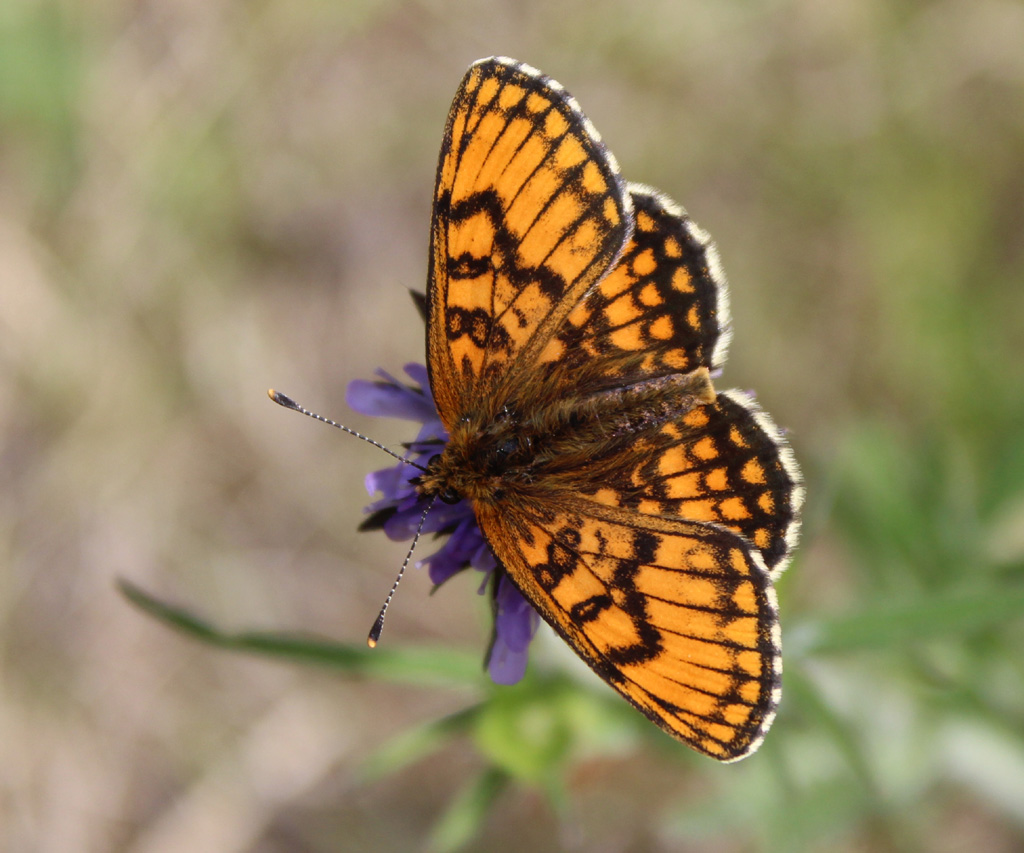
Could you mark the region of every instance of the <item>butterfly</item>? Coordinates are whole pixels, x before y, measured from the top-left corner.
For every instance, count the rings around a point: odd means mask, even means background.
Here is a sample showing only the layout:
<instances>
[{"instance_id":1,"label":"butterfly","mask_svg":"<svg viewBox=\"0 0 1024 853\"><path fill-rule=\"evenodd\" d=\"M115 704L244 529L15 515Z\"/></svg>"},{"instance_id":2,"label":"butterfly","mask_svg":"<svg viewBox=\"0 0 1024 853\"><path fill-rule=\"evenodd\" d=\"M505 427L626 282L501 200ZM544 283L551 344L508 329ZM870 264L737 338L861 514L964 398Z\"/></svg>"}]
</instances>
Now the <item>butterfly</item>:
<instances>
[{"instance_id":1,"label":"butterfly","mask_svg":"<svg viewBox=\"0 0 1024 853\"><path fill-rule=\"evenodd\" d=\"M712 379L724 362L730 331L725 282L713 243L680 207L650 187L623 182L615 159L577 103L560 84L524 63L497 56L471 65L455 97L445 127L433 199L427 296L427 353L430 388L450 440L414 482L422 498L468 501L501 569L542 617L602 679L670 735L722 762L740 759L757 748L775 716L781 690L780 628L774 585L796 543L803 489L793 454L768 416L745 393L715 390Z\"/></svg>"}]
</instances>

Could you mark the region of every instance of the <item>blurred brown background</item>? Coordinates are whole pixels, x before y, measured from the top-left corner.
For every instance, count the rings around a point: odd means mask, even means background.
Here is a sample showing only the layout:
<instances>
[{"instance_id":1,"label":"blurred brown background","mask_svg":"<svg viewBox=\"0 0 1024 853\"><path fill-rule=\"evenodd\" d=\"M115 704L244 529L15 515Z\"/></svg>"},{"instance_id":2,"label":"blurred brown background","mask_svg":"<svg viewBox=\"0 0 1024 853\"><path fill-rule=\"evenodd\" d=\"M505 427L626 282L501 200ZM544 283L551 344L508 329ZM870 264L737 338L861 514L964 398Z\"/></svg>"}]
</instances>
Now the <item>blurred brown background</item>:
<instances>
[{"instance_id":1,"label":"blurred brown background","mask_svg":"<svg viewBox=\"0 0 1024 853\"><path fill-rule=\"evenodd\" d=\"M387 463L373 449L272 406L264 394L269 385L386 443L409 439L412 427L353 415L343 401L347 382L423 359L423 328L405 289L424 287L429 208L438 148L450 99L469 62L499 52L531 63L569 87L617 156L627 178L655 185L682 203L716 239L731 283L735 336L722 386L751 388L791 437L810 484L804 547L783 591L784 627L803 615L854 607L870 582L841 522L843 449L880 433L934 446L955 474L936 487L955 509L999 462L1020 419L1024 154L1024 6L1017 2L563 2L224 2L5 0L0 13L0 850L23 851L418 850L432 823L480 760L464 742L383 780L364 780L359 762L407 726L457 710L473 698L464 692L387 686L217 651L175 635L126 604L113 585L121 575L232 628L299 629L361 643L405 550L380 535L358 534L366 472ZM747 850L759 843L725 828L706 838L664 830L663 809L738 768L677 767L627 752L581 760L569 778L572 820L557 816L533 790L505 794L474 849ZM1024 758L1014 753L993 790L984 767L937 777L970 793L928 802L927 849L1015 850L1024 840ZM412 571L388 617L387 645L447 643L482 651L488 628L472 581L454 583L427 601L427 577ZM1014 464L980 535L1008 565L1020 566L1024 506ZM870 820L834 834L808 828L807 849L873 850ZM931 770L902 785L899 766L881 785L918 804ZM1010 664L1001 683L1019 709L1021 666ZM901 703L896 700L885 721L899 729ZM536 654L560 659L551 637Z\"/></svg>"}]
</instances>

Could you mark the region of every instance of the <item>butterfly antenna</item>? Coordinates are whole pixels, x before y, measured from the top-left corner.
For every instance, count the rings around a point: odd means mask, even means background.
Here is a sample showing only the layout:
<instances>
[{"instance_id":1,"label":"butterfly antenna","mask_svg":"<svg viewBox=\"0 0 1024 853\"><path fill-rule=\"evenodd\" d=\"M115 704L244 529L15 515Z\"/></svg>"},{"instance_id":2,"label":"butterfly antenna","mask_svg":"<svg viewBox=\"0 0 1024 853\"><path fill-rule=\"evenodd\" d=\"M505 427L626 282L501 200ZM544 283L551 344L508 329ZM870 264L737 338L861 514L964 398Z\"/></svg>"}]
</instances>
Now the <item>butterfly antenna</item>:
<instances>
[{"instance_id":1,"label":"butterfly antenna","mask_svg":"<svg viewBox=\"0 0 1024 853\"><path fill-rule=\"evenodd\" d=\"M396 578L370 631L366 642L370 648L375 648L379 640L388 608L410 561L428 515L433 505L436 495L430 499L422 514L409 550L401 566Z\"/></svg>"},{"instance_id":2,"label":"butterfly antenna","mask_svg":"<svg viewBox=\"0 0 1024 853\"><path fill-rule=\"evenodd\" d=\"M267 393L271 400L281 406L298 412L341 430L374 446L400 461L426 473L427 468L398 454L376 441L354 430L305 408L287 396L270 388Z\"/></svg>"}]
</instances>

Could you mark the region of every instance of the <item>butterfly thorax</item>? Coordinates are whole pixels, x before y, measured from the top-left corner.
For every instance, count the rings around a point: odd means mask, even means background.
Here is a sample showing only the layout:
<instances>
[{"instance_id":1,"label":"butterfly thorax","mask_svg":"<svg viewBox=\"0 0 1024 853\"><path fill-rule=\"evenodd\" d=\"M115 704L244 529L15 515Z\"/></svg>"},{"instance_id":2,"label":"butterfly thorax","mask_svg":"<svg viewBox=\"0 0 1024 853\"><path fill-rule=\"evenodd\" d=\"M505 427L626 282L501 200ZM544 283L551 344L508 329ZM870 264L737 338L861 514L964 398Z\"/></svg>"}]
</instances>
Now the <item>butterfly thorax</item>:
<instances>
[{"instance_id":1,"label":"butterfly thorax","mask_svg":"<svg viewBox=\"0 0 1024 853\"><path fill-rule=\"evenodd\" d=\"M706 367L692 372L649 379L633 384L567 395L545 394L542 389L525 400L510 400L495 411L469 412L449 427L450 438L442 453L429 462L428 471L418 478L417 487L422 495L449 501L465 498L475 505L554 499L560 491L576 493L602 487L611 473L607 466L617 464L625 447L647 446L654 453L664 443L679 439L678 429L670 428L694 407L714 402L716 396Z\"/></svg>"}]
</instances>

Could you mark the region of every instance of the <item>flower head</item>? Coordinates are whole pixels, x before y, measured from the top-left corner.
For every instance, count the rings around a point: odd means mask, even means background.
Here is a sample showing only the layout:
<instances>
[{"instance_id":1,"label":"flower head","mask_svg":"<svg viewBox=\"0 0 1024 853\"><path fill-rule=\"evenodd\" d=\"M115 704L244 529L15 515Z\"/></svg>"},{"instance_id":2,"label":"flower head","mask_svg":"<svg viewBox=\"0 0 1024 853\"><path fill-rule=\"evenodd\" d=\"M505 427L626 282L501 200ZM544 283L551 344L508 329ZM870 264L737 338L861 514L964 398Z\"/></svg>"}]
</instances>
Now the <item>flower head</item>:
<instances>
[{"instance_id":1,"label":"flower head","mask_svg":"<svg viewBox=\"0 0 1024 853\"><path fill-rule=\"evenodd\" d=\"M380 369L378 381L353 380L347 388L347 402L354 410L367 415L393 417L416 421L422 424L417 437L408 447L410 460L424 466L442 450L448 436L441 422L429 389L427 369L421 364L408 364L404 371L414 384L404 384ZM486 575L480 586L481 593L488 587L499 567L478 526L471 506L464 500L454 504L435 502L423 525L422 532L447 537L438 551L420 560L416 566L427 566L432 583L440 585L456 574L470 567ZM539 616L502 570L496 579L494 634L487 660L488 673L497 684L514 684L523 677L528 657L528 647L539 623ZM413 538L427 503L410 481L419 473L415 466L400 464L372 472L366 479L366 488L371 495L379 493L383 496L366 508L368 516L359 529L382 529L389 538L400 541Z\"/></svg>"}]
</instances>

